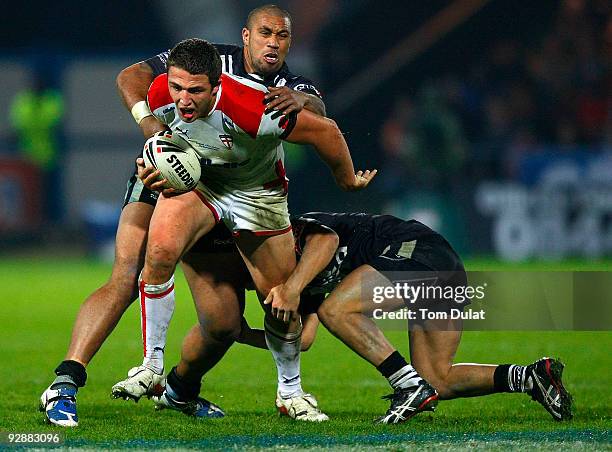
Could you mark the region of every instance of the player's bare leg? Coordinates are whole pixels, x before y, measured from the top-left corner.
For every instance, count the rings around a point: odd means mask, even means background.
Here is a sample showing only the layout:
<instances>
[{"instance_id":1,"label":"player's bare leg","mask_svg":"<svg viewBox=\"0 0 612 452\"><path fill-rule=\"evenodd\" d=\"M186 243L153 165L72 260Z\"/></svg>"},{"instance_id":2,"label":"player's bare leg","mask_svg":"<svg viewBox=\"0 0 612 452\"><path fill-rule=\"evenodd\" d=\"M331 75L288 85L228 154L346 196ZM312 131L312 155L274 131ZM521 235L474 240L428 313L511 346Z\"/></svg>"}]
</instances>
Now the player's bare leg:
<instances>
[{"instance_id":1,"label":"player's bare leg","mask_svg":"<svg viewBox=\"0 0 612 452\"><path fill-rule=\"evenodd\" d=\"M192 328L184 339L179 364L170 371L167 378L166 391L159 397L153 397L158 409L169 408L180 411L188 415L201 418L222 417L223 413L220 408L199 396L203 375L219 361L240 333L242 315L244 306L244 280L246 269L242 275L239 269L244 268L241 257L234 253L208 255L195 253L188 253L183 260L182 266L193 296L200 323Z\"/></svg>"},{"instance_id":2,"label":"player's bare leg","mask_svg":"<svg viewBox=\"0 0 612 452\"><path fill-rule=\"evenodd\" d=\"M278 386L276 405L280 413L295 419L318 422L328 420L327 416L319 410L317 401L312 395L304 393L301 385L300 364L301 334L302 326L299 318L292 319L286 324L272 315L271 306L262 303L273 287L285 283L295 267L296 263L293 234L289 232L269 237L261 237L242 230L236 242L257 290L265 312L264 324L267 345L273 356L278 372Z\"/></svg>"},{"instance_id":3,"label":"player's bare leg","mask_svg":"<svg viewBox=\"0 0 612 452\"><path fill-rule=\"evenodd\" d=\"M493 376L496 366L467 363L463 364L453 364L454 358L461 339L461 320L435 320L427 321L425 326L414 324L410 327L409 335L411 360L413 364L419 371L437 390L441 399L448 399L484 395L494 393Z\"/></svg>"},{"instance_id":4,"label":"player's bare leg","mask_svg":"<svg viewBox=\"0 0 612 452\"><path fill-rule=\"evenodd\" d=\"M144 395L159 395L163 391L164 355L167 330L174 311L175 304L174 289L174 269L183 252L214 225L214 217L195 192L189 192L177 196L169 197L160 196L151 220L145 263L139 285L144 359L143 364L129 370L127 378L115 384L111 390L111 395L115 398L131 399L137 401Z\"/></svg>"},{"instance_id":5,"label":"player's bare leg","mask_svg":"<svg viewBox=\"0 0 612 452\"><path fill-rule=\"evenodd\" d=\"M544 358L528 366L510 365L497 365L466 363L452 364L461 338L461 320L450 320L429 320L423 325L411 325L409 333L411 361L418 370L438 391L441 399L478 396L501 392L525 392L544 406L555 420L571 419L572 398L564 388L561 379L563 366L558 360Z\"/></svg>"},{"instance_id":6,"label":"player's bare leg","mask_svg":"<svg viewBox=\"0 0 612 452\"><path fill-rule=\"evenodd\" d=\"M384 305L373 303L371 288L388 286L390 281L369 265L363 265L346 276L327 298L318 310L318 316L323 325L350 348L377 368L394 390L393 394L388 396L391 400L391 406L385 415L378 420L382 423L397 423L406 421L419 412L434 410L437 403L438 396L436 392L390 343L372 319L368 317L375 309L382 309L391 311L403 306L403 300L390 300Z\"/></svg>"},{"instance_id":7,"label":"player's bare leg","mask_svg":"<svg viewBox=\"0 0 612 452\"><path fill-rule=\"evenodd\" d=\"M396 350L389 342L373 320L365 315L374 309L376 305L370 305L369 295L362 294L362 289L367 283L374 284L387 285L389 282L373 268L367 265L363 265L345 277L325 300L317 312L320 320L328 330L363 358L375 366L379 365Z\"/></svg>"},{"instance_id":8,"label":"player's bare leg","mask_svg":"<svg viewBox=\"0 0 612 452\"><path fill-rule=\"evenodd\" d=\"M77 388L83 386L86 380L85 368L114 328L126 309L137 296L137 287L138 273L143 263L149 222L154 208L147 203L135 202L126 205L122 211L116 236L115 261L110 279L87 298L81 307L74 325L70 345L64 361L56 369L57 378L41 396L41 408L45 410L47 421L62 426L75 426L79 423L76 411L76 396ZM62 410L58 409L60 402Z\"/></svg>"},{"instance_id":9,"label":"player's bare leg","mask_svg":"<svg viewBox=\"0 0 612 452\"><path fill-rule=\"evenodd\" d=\"M200 198L193 190L176 196L167 197L163 195L160 196L151 220L144 267L141 279L150 284L162 284L168 281L183 253L215 226L215 220L213 214L202 202Z\"/></svg>"},{"instance_id":10,"label":"player's bare leg","mask_svg":"<svg viewBox=\"0 0 612 452\"><path fill-rule=\"evenodd\" d=\"M192 294L200 323L193 327L184 340L181 355L181 360L175 369L178 376L188 381L199 384L203 375L216 365L240 334L245 295L244 290L245 282L249 277L244 267L241 257L235 253L224 253L206 254L188 252L181 264Z\"/></svg>"},{"instance_id":11,"label":"player's bare leg","mask_svg":"<svg viewBox=\"0 0 612 452\"><path fill-rule=\"evenodd\" d=\"M143 316L143 341L145 345L145 356L149 347L161 348L161 354L166 342L166 333L174 307L174 285L173 276L176 265L185 251L191 247L195 242L214 227L215 221L213 214L202 202L197 194L193 191L176 196L168 197L160 196L151 220L145 262L139 283L140 297ZM157 409L168 408L180 411L187 415L200 418L220 417L224 416L223 410L199 396L184 398L174 390L177 382L173 380L174 370L168 378L165 390L159 397L154 397ZM145 328L146 314L153 311L158 321L152 331Z\"/></svg>"},{"instance_id":12,"label":"player's bare leg","mask_svg":"<svg viewBox=\"0 0 612 452\"><path fill-rule=\"evenodd\" d=\"M139 284L141 307L143 340L146 366L156 371L163 372L163 352L166 342L166 334L174 309L174 270L184 252L188 249L201 237L213 228L215 221L213 214L202 202L196 192L192 191L176 196L168 197L160 196L151 220L145 261ZM149 318L154 318L154 323L149 324Z\"/></svg>"},{"instance_id":13,"label":"player's bare leg","mask_svg":"<svg viewBox=\"0 0 612 452\"><path fill-rule=\"evenodd\" d=\"M115 257L111 276L108 282L91 294L82 305L76 319L73 329L71 341L65 359L75 361L86 367L104 341L112 331L127 308L138 296L138 276L143 264L149 223L154 207L145 203L136 202L126 205L122 211L116 236Z\"/></svg>"}]
</instances>

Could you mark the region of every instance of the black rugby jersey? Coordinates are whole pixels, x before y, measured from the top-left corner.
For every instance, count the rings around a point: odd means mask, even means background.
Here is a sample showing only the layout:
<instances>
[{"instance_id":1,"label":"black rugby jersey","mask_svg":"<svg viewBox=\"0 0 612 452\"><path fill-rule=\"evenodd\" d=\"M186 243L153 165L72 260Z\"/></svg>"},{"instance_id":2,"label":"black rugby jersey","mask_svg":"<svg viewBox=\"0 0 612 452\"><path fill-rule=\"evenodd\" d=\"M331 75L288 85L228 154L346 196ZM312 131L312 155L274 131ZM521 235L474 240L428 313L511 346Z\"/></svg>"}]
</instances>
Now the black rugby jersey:
<instances>
[{"instance_id":1,"label":"black rugby jersey","mask_svg":"<svg viewBox=\"0 0 612 452\"><path fill-rule=\"evenodd\" d=\"M221 58L222 66L222 72L231 74L246 78L262 84L265 86L286 86L292 89L314 95L322 99L322 96L320 92L312 81L305 77L291 73L286 63L284 63L278 72L273 76L262 78L256 74L250 74L246 72L244 62L243 47L234 45L220 44L213 44L219 53ZM160 74L165 73L167 69L166 64L170 51L168 50L144 61L152 68L155 77Z\"/></svg>"},{"instance_id":2,"label":"black rugby jersey","mask_svg":"<svg viewBox=\"0 0 612 452\"><path fill-rule=\"evenodd\" d=\"M371 215L363 213L331 213L314 212L304 214L296 218L292 218L292 224L296 241L296 251L299 257L305 244L306 236L321 228L335 232L339 238L339 245L335 255L327 266L308 286L307 291L314 293L318 291L329 292L348 274L362 265L370 263L373 259L383 256L387 258L400 260L410 258L419 260L417 256L412 256L416 242L411 245L412 241L417 241L421 239L435 237L440 238L439 234L423 224L415 220L403 220L390 215Z\"/></svg>"}]
</instances>

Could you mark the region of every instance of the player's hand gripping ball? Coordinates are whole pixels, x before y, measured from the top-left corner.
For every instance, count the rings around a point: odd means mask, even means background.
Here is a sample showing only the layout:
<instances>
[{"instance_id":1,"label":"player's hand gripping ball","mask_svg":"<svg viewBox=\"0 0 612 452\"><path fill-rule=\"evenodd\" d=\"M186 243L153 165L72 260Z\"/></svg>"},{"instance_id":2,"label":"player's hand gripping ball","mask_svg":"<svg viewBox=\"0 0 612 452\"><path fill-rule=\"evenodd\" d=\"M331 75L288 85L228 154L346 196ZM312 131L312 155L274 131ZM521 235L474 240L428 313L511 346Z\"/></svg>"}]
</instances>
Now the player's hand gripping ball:
<instances>
[{"instance_id":1,"label":"player's hand gripping ball","mask_svg":"<svg viewBox=\"0 0 612 452\"><path fill-rule=\"evenodd\" d=\"M146 167L152 166L161 172L160 179L166 179L165 188L171 188L182 192L189 191L195 188L201 177L201 166L199 157L196 151L190 145L187 141L178 135L169 131L163 131L155 134L148 139L145 144L143 150L143 157Z\"/></svg>"}]
</instances>

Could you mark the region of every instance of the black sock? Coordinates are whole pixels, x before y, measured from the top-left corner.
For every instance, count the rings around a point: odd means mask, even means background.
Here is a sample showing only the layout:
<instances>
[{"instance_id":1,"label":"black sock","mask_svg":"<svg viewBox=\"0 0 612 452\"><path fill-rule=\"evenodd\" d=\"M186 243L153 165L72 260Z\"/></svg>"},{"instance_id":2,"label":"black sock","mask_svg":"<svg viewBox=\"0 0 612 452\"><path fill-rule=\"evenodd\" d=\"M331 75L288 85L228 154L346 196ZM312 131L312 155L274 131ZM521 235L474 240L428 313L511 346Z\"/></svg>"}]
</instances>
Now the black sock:
<instances>
[{"instance_id":1,"label":"black sock","mask_svg":"<svg viewBox=\"0 0 612 452\"><path fill-rule=\"evenodd\" d=\"M408 364L402 355L397 351L395 351L385 359L380 365L376 367L379 372L386 378L390 377L393 374Z\"/></svg>"},{"instance_id":2,"label":"black sock","mask_svg":"<svg viewBox=\"0 0 612 452\"><path fill-rule=\"evenodd\" d=\"M421 378L413 367L407 363L403 356L399 352L395 351L376 368L386 378L393 389L411 388L412 387L417 386L422 382Z\"/></svg>"},{"instance_id":3,"label":"black sock","mask_svg":"<svg viewBox=\"0 0 612 452\"><path fill-rule=\"evenodd\" d=\"M198 397L201 387L201 381L191 382L177 374L175 365L172 369L167 378L167 385L181 400L192 400Z\"/></svg>"},{"instance_id":4,"label":"black sock","mask_svg":"<svg viewBox=\"0 0 612 452\"><path fill-rule=\"evenodd\" d=\"M65 360L55 369L55 373L58 377L65 376L69 377L72 381L78 387L82 387L86 384L87 374L85 368L83 365L75 361L69 360ZM65 379L55 379L62 381L57 381L53 384L70 384L70 382Z\"/></svg>"},{"instance_id":5,"label":"black sock","mask_svg":"<svg viewBox=\"0 0 612 452\"><path fill-rule=\"evenodd\" d=\"M515 365L509 364L499 365L495 370L494 375L494 392L527 392L526 382L527 384L526 367L524 366Z\"/></svg>"}]
</instances>

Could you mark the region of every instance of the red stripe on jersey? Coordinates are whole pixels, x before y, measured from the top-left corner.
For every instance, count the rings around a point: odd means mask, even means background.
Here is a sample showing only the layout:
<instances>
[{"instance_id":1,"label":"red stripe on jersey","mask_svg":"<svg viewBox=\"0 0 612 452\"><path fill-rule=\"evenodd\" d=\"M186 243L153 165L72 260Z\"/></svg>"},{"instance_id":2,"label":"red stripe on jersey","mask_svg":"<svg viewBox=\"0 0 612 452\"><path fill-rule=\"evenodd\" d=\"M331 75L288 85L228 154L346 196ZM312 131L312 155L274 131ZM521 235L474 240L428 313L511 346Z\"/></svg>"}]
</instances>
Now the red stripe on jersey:
<instances>
[{"instance_id":1,"label":"red stripe on jersey","mask_svg":"<svg viewBox=\"0 0 612 452\"><path fill-rule=\"evenodd\" d=\"M147 100L151 112L165 105L172 104L173 102L169 92L167 74L164 73L157 76L151 84L148 91Z\"/></svg>"},{"instance_id":2,"label":"red stripe on jersey","mask_svg":"<svg viewBox=\"0 0 612 452\"><path fill-rule=\"evenodd\" d=\"M225 114L238 126L253 138L256 138L264 112L265 106L263 102L265 93L242 83L224 74L221 77L222 91L221 98L216 108Z\"/></svg>"}]
</instances>

